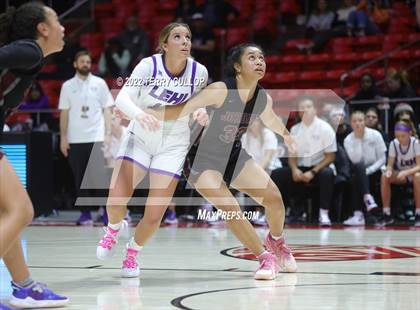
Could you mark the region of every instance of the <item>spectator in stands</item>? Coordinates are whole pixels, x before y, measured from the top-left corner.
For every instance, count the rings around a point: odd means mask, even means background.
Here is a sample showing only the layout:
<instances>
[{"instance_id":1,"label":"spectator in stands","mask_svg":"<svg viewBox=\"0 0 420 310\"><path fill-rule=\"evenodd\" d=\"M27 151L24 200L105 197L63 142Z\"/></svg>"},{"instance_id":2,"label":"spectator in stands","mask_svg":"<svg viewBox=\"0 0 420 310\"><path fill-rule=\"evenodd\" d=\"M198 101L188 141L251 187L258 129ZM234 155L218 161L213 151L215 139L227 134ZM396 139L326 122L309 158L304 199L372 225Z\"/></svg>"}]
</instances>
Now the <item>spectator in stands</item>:
<instances>
[{"instance_id":1,"label":"spectator in stands","mask_svg":"<svg viewBox=\"0 0 420 310\"><path fill-rule=\"evenodd\" d=\"M387 167L381 179L381 190L383 205L383 209L385 216L389 219L388 223L392 223L393 221L391 214L391 184L403 185L412 184L413 188L416 209L415 214L415 226L420 226L420 143L417 137L412 130L413 124L408 121L398 121L394 128L395 139L390 144Z\"/></svg>"},{"instance_id":2,"label":"spectator in stands","mask_svg":"<svg viewBox=\"0 0 420 310\"><path fill-rule=\"evenodd\" d=\"M365 219L362 211L360 207L360 200L362 200L368 213L376 225L383 222L382 213L372 194L377 192L376 187L379 184L381 176L381 168L385 165L386 157L386 146L381 134L378 131L365 127L365 114L360 111L354 111L351 116L351 124L353 132L346 137L344 141L344 147L349 158L352 164L353 178L352 186L353 194L353 216L344 221L344 225L355 226L365 225Z\"/></svg>"},{"instance_id":3,"label":"spectator in stands","mask_svg":"<svg viewBox=\"0 0 420 310\"><path fill-rule=\"evenodd\" d=\"M149 38L147 34L143 29L139 27L138 23L138 19L135 15L127 19L126 29L121 33L118 37L124 48L128 50L130 54L131 58L130 64L128 70L131 71L143 58L149 54L150 49Z\"/></svg>"},{"instance_id":4,"label":"spectator in stands","mask_svg":"<svg viewBox=\"0 0 420 310\"><path fill-rule=\"evenodd\" d=\"M381 97L377 88L375 78L369 73L363 73L359 80L360 88L352 97L348 98L353 101L364 100L371 100L380 99ZM372 107L376 107L378 105L375 103L355 103L350 106L350 110L353 111L355 110L364 111Z\"/></svg>"},{"instance_id":5,"label":"spectator in stands","mask_svg":"<svg viewBox=\"0 0 420 310\"><path fill-rule=\"evenodd\" d=\"M192 17L192 21L191 28L193 34L192 41L192 55L196 60L204 65L208 68L210 77L214 79L214 70L216 66L215 59L215 48L216 46L215 37L211 28L208 26L203 18L203 14L199 13L195 13Z\"/></svg>"},{"instance_id":6,"label":"spectator in stands","mask_svg":"<svg viewBox=\"0 0 420 310\"><path fill-rule=\"evenodd\" d=\"M313 184L319 187L319 200L320 204L319 219L320 225L327 226L331 226L331 221L329 217L329 211L332 199L334 183L334 174L333 170L330 166L334 161L337 148L336 140L334 131L330 125L326 122L317 117L314 105L314 99L310 97L302 97L298 99L298 108L301 121L291 128L291 135L294 136L297 146L297 154L290 154L288 161L289 168L282 169L282 173L276 176L281 184L289 184L291 191L291 198L297 198L302 197L307 190L304 185Z\"/></svg>"},{"instance_id":7,"label":"spectator in stands","mask_svg":"<svg viewBox=\"0 0 420 310\"><path fill-rule=\"evenodd\" d=\"M269 129L265 127L259 119L256 119L251 125L246 133L242 137L242 146L253 159L270 175L273 170L281 167L281 163L277 155L278 142L275 134ZM260 225L265 225L266 221L263 208L258 205L257 210L261 216L253 223Z\"/></svg>"},{"instance_id":8,"label":"spectator in stands","mask_svg":"<svg viewBox=\"0 0 420 310\"><path fill-rule=\"evenodd\" d=\"M385 77L385 88L382 96L392 99L397 98L408 98L415 97L416 93L410 83L407 71L403 70L397 70L393 68L388 70Z\"/></svg>"},{"instance_id":9,"label":"spectator in stands","mask_svg":"<svg viewBox=\"0 0 420 310\"><path fill-rule=\"evenodd\" d=\"M318 0L317 5L317 10L313 13L310 16L306 26L306 37L311 39L312 42L308 44L298 44L297 48L303 52L310 54L313 52L317 52L323 48L329 40L334 34L332 30L332 26L335 19L335 13L328 9L328 4L326 0Z\"/></svg>"},{"instance_id":10,"label":"spectator in stands","mask_svg":"<svg viewBox=\"0 0 420 310\"><path fill-rule=\"evenodd\" d=\"M104 51L101 55L98 66L99 74L104 77L109 78L127 77L129 70L129 65L131 60L131 56L129 51L124 47L119 38L111 38L108 42L107 46Z\"/></svg>"},{"instance_id":11,"label":"spectator in stands","mask_svg":"<svg viewBox=\"0 0 420 310\"><path fill-rule=\"evenodd\" d=\"M240 13L233 5L226 1L222 0L206 0L202 5L198 7L198 11L202 13L205 21L211 28L225 28L228 26L228 22L233 20L235 17L239 17Z\"/></svg>"},{"instance_id":12,"label":"spectator in stands","mask_svg":"<svg viewBox=\"0 0 420 310\"><path fill-rule=\"evenodd\" d=\"M346 119L345 111L342 109L336 108L332 110L331 109L329 120L329 122L333 128L334 130L336 127L336 138L337 144L343 146L344 144L344 139L350 134L352 130L349 124L347 124Z\"/></svg>"},{"instance_id":13,"label":"spectator in stands","mask_svg":"<svg viewBox=\"0 0 420 310\"><path fill-rule=\"evenodd\" d=\"M343 4L336 12L336 18L335 25L339 27L343 26L347 27L347 23L350 13L356 11L356 7L354 4L354 0L344 0Z\"/></svg>"},{"instance_id":14,"label":"spectator in stands","mask_svg":"<svg viewBox=\"0 0 420 310\"><path fill-rule=\"evenodd\" d=\"M97 188L97 181L107 182L103 149L109 148L111 133L111 108L113 101L109 88L104 80L91 74L91 57L87 51L81 51L75 55L74 65L77 75L64 83L61 90L59 102L60 116L60 149L64 156L68 158L73 175L78 198L89 194L88 198L97 195L98 191L82 190L82 180L88 180L94 182L86 185L90 188ZM78 225L92 225L92 219L89 207L84 206L78 221ZM88 162L93 169L87 170Z\"/></svg>"},{"instance_id":15,"label":"spectator in stands","mask_svg":"<svg viewBox=\"0 0 420 310\"><path fill-rule=\"evenodd\" d=\"M31 87L25 101L19 106L19 111L32 110L40 110L49 108L49 102L48 98L43 91L42 88L38 82L35 82ZM39 119L40 123L38 123L36 113L32 113L31 116L33 123L40 129L44 131L48 130L48 122L51 118L50 114L41 113Z\"/></svg>"},{"instance_id":16,"label":"spectator in stands","mask_svg":"<svg viewBox=\"0 0 420 310\"><path fill-rule=\"evenodd\" d=\"M389 20L389 14L388 10L384 9L379 1L372 1L362 0L358 3L356 11L351 12L348 18L347 24L348 32L348 36L352 36L354 35L359 36L372 35L376 34L380 32L380 28L387 24Z\"/></svg>"},{"instance_id":17,"label":"spectator in stands","mask_svg":"<svg viewBox=\"0 0 420 310\"><path fill-rule=\"evenodd\" d=\"M388 144L388 136L384 131L379 121L379 117L378 110L375 108L369 108L366 112L365 117L365 121L366 127L373 129L374 129L380 132L387 146Z\"/></svg>"},{"instance_id":18,"label":"spectator in stands","mask_svg":"<svg viewBox=\"0 0 420 310\"><path fill-rule=\"evenodd\" d=\"M198 12L197 9L196 5L194 0L179 0L178 7L177 5L175 16L175 21L189 24L193 15Z\"/></svg>"}]
</instances>

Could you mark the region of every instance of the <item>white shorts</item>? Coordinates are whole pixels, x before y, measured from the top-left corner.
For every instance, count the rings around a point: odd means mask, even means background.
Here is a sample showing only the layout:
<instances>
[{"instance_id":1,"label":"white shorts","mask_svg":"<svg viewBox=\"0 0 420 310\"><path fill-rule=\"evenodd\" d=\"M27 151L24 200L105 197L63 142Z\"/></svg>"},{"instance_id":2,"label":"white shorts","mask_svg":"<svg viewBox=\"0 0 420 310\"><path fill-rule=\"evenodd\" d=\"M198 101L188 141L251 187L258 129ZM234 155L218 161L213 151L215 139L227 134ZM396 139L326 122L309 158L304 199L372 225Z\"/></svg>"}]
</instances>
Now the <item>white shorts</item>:
<instances>
[{"instance_id":1,"label":"white shorts","mask_svg":"<svg viewBox=\"0 0 420 310\"><path fill-rule=\"evenodd\" d=\"M174 177L179 179L181 177L185 159L187 154L190 143L190 131L187 126L184 130L180 130L168 132L159 131L153 132L137 129L135 133L130 130L124 136L119 150L117 155L117 159L126 160L130 161L142 168L151 172L162 174Z\"/></svg>"}]
</instances>

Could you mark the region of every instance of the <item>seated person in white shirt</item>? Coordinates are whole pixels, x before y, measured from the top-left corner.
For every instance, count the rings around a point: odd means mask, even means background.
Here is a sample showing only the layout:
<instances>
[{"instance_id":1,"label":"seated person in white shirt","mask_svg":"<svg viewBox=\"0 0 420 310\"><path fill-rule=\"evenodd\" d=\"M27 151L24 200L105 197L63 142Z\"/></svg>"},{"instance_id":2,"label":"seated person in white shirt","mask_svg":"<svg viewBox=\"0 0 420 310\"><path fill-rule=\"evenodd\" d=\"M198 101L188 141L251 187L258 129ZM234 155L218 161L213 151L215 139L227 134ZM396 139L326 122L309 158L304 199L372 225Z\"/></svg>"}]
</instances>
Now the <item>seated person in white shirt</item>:
<instances>
[{"instance_id":1,"label":"seated person in white shirt","mask_svg":"<svg viewBox=\"0 0 420 310\"><path fill-rule=\"evenodd\" d=\"M290 132L296 142L297 154L290 154L288 162L290 168L280 169L282 173L276 176L280 183L289 182L291 191L290 195L294 197L301 197L303 192L308 191L308 188L302 185L313 184L319 187L319 196L320 206L319 221L320 225L330 226L329 210L331 205L334 185L334 171L330 166L334 161L337 148L335 133L332 127L326 122L317 117L313 99L309 97L304 97L299 99L298 104L299 114L302 121L291 128Z\"/></svg>"},{"instance_id":2,"label":"seated person in white shirt","mask_svg":"<svg viewBox=\"0 0 420 310\"><path fill-rule=\"evenodd\" d=\"M275 134L269 129L265 127L259 119L256 119L249 127L248 131L241 137L242 146L253 159L269 174L275 169L281 167L281 163L277 155L278 142ZM261 225L266 225L266 221L264 213L264 208L257 206L256 209L260 215L254 222L254 224Z\"/></svg>"},{"instance_id":3,"label":"seated person in white shirt","mask_svg":"<svg viewBox=\"0 0 420 310\"><path fill-rule=\"evenodd\" d=\"M382 224L382 213L371 193L373 192L374 186L378 184L381 176L381 167L384 166L386 159L386 146L380 131L366 127L365 122L365 116L364 112L358 111L354 111L351 116L351 126L353 130L344 140L344 147L349 158L352 163L353 179L352 183L353 195L353 216L346 220L343 224L352 226L365 225L365 221L363 212L360 206L362 201L375 224Z\"/></svg>"},{"instance_id":4,"label":"seated person in white shirt","mask_svg":"<svg viewBox=\"0 0 420 310\"><path fill-rule=\"evenodd\" d=\"M383 204L383 209L385 216L390 218L390 222L392 222L391 211L390 207L391 201L391 184L394 184L406 186L412 185L413 187L416 211L415 212L415 220L414 224L416 227L420 227L420 141L413 131L413 125L411 121L402 120L396 123L394 129L395 138L390 144L387 166L385 172L382 176L381 183L381 189Z\"/></svg>"}]
</instances>

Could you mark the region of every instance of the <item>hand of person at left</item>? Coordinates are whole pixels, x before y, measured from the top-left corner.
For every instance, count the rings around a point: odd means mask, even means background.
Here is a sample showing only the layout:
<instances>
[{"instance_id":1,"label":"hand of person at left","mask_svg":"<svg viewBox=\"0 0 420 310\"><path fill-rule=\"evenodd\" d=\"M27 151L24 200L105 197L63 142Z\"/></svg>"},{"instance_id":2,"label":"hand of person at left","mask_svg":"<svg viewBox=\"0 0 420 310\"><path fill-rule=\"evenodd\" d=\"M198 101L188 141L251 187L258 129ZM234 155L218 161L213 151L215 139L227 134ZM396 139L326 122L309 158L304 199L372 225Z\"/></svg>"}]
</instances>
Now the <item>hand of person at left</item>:
<instances>
[{"instance_id":1,"label":"hand of person at left","mask_svg":"<svg viewBox=\"0 0 420 310\"><path fill-rule=\"evenodd\" d=\"M193 113L193 120L197 121L201 126L207 126L209 123L209 116L207 113L206 109L202 108L198 109Z\"/></svg>"}]
</instances>

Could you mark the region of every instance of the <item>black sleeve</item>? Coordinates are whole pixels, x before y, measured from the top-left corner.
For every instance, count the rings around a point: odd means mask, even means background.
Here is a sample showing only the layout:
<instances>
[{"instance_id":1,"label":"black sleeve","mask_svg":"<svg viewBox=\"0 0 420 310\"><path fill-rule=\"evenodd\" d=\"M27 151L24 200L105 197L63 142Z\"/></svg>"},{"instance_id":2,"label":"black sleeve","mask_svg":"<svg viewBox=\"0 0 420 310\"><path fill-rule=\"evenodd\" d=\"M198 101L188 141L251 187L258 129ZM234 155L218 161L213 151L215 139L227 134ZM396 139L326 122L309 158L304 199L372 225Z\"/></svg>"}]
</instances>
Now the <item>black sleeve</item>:
<instances>
[{"instance_id":1,"label":"black sleeve","mask_svg":"<svg viewBox=\"0 0 420 310\"><path fill-rule=\"evenodd\" d=\"M0 69L10 69L29 70L34 68L38 66L42 61L43 57L42 52L38 46L34 43L26 41L17 41L9 44L0 48Z\"/></svg>"}]
</instances>

